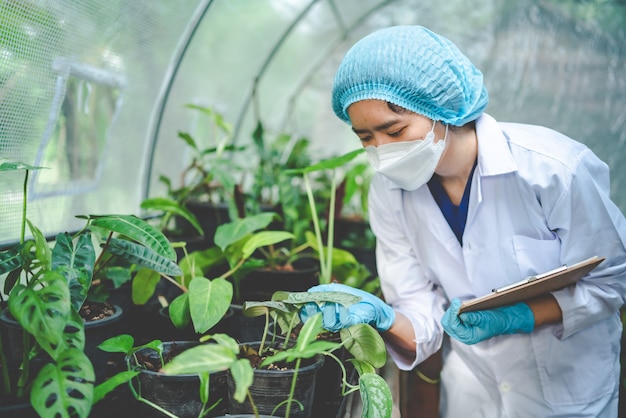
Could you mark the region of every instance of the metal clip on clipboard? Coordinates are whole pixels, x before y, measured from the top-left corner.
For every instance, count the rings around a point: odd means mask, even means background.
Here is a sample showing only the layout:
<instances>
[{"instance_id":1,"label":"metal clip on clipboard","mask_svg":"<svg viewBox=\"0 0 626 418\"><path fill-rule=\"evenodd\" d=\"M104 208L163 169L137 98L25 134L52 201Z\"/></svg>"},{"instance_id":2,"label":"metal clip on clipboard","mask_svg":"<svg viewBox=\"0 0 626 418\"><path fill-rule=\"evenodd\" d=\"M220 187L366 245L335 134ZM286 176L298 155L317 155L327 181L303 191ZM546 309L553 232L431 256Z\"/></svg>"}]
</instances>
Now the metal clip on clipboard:
<instances>
[{"instance_id":1,"label":"metal clip on clipboard","mask_svg":"<svg viewBox=\"0 0 626 418\"><path fill-rule=\"evenodd\" d=\"M565 265L561 266L547 272L537 275L528 277L517 282L498 288L491 290L495 293L500 293L523 285L549 276L566 270L569 268Z\"/></svg>"}]
</instances>

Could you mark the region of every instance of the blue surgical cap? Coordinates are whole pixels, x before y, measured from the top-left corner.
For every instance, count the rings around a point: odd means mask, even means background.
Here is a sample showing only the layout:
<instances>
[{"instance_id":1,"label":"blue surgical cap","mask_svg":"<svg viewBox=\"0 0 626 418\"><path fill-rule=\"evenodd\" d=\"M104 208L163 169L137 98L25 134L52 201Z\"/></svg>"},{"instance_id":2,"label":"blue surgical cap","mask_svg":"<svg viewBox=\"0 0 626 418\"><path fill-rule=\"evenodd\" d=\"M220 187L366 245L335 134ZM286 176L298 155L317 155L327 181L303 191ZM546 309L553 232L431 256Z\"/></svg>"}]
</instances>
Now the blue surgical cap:
<instances>
[{"instance_id":1,"label":"blue surgical cap","mask_svg":"<svg viewBox=\"0 0 626 418\"><path fill-rule=\"evenodd\" d=\"M384 100L432 119L456 126L461 126L478 118L488 104L488 94L483 82L483 75L471 62L451 41L420 26L395 26L376 31L366 36L356 43L346 54L335 76L332 97L333 110L340 119L350 124L347 108L357 101L372 99Z\"/></svg>"}]
</instances>

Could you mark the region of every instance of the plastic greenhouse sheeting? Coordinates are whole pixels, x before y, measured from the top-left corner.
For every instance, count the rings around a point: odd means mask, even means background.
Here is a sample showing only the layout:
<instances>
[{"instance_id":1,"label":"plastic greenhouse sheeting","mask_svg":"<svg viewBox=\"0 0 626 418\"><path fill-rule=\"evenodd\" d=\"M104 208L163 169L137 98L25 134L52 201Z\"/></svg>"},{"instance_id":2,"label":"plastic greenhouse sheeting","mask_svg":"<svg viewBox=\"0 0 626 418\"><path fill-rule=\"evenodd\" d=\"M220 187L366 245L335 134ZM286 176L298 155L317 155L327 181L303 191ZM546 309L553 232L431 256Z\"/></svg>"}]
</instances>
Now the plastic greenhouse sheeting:
<instances>
[{"instance_id":1,"label":"plastic greenhouse sheeting","mask_svg":"<svg viewBox=\"0 0 626 418\"><path fill-rule=\"evenodd\" d=\"M621 162L626 141L626 4L618 0L573 1L569 0L451 0L446 2L409 0L247 0L177 1L170 0L58 1L13 0L0 2L0 157L48 168L30 173L28 217L48 234L80 228L83 222L74 215L92 213L140 213L139 204L145 197L163 195L162 175L177 182L191 155L178 136L179 132L191 133L206 147L216 140L203 113L186 106L191 104L219 112L232 127L232 140L241 145L250 144L257 121L262 121L270 138L283 133L310 138L314 159L342 153L361 146L349 129L333 115L330 106L330 87L334 72L347 48L365 34L382 27L401 24L421 24L452 39L483 71L491 99L487 112L498 119L547 125L583 142L612 167L612 198L626 212L626 169ZM0 243L14 242L19 236L23 173L4 172L0 181ZM254 166L254 155L234 162Z\"/></svg>"}]
</instances>

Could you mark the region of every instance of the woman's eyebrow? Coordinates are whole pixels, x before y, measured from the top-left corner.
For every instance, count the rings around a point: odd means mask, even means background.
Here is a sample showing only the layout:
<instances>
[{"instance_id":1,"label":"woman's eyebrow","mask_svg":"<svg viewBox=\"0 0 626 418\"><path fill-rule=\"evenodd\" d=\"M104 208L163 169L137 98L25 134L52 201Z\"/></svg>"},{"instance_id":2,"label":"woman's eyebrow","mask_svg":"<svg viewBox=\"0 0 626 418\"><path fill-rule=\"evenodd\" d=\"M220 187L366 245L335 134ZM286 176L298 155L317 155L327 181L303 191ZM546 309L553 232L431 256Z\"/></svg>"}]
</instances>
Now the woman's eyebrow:
<instances>
[{"instance_id":1,"label":"woman's eyebrow","mask_svg":"<svg viewBox=\"0 0 626 418\"><path fill-rule=\"evenodd\" d=\"M373 130L378 132L383 131L398 123L400 121L396 120L390 120L390 121L383 123L379 125L375 126ZM368 129L358 129L353 127L352 129L354 133L358 134L362 134L370 132L370 130Z\"/></svg>"}]
</instances>

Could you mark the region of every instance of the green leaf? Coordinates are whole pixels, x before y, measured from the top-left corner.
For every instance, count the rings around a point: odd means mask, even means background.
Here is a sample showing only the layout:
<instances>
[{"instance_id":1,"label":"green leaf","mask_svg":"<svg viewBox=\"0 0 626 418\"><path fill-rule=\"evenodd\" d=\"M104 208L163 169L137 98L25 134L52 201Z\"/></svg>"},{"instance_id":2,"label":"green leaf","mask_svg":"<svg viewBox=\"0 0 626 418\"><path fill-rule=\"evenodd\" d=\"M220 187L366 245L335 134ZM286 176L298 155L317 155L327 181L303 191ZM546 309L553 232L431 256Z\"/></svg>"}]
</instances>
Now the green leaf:
<instances>
[{"instance_id":1,"label":"green leaf","mask_svg":"<svg viewBox=\"0 0 626 418\"><path fill-rule=\"evenodd\" d=\"M197 147L196 143L192 137L191 136L191 135L185 132L179 131L178 133L178 137L182 139L188 146L199 152L199 148Z\"/></svg>"},{"instance_id":2,"label":"green leaf","mask_svg":"<svg viewBox=\"0 0 626 418\"><path fill-rule=\"evenodd\" d=\"M189 300L190 312L195 331L198 333L204 333L220 321L229 309L233 294L233 288L231 283L225 279L218 278L211 280L201 277L196 277L191 280L189 287Z\"/></svg>"},{"instance_id":3,"label":"green leaf","mask_svg":"<svg viewBox=\"0 0 626 418\"><path fill-rule=\"evenodd\" d=\"M193 273L198 272L207 271L216 265L225 261L226 257L222 250L217 247L212 247L208 249L199 251L195 251L184 257L178 263L182 270L184 276L193 276L198 274L192 274L192 266L194 269Z\"/></svg>"},{"instance_id":4,"label":"green leaf","mask_svg":"<svg viewBox=\"0 0 626 418\"><path fill-rule=\"evenodd\" d=\"M135 305L145 305L153 295L160 280L160 275L156 272L147 268L141 268L136 273L131 284L131 292L132 300Z\"/></svg>"},{"instance_id":5,"label":"green leaf","mask_svg":"<svg viewBox=\"0 0 626 418\"><path fill-rule=\"evenodd\" d=\"M142 201L140 207L145 210L161 211L166 213L170 213L181 217L188 221L200 235L204 236L204 232L196 216L185 207L175 200L173 199L161 197L149 198Z\"/></svg>"},{"instance_id":6,"label":"green leaf","mask_svg":"<svg viewBox=\"0 0 626 418\"><path fill-rule=\"evenodd\" d=\"M254 371L248 359L239 359L231 365L230 370L231 375L236 385L235 389L234 398L237 402L242 403L245 401L246 395L249 388L252 385L254 377Z\"/></svg>"},{"instance_id":7,"label":"green leaf","mask_svg":"<svg viewBox=\"0 0 626 418\"><path fill-rule=\"evenodd\" d=\"M323 331L322 320L322 313L320 312L309 318L305 323L299 333L297 340L296 347L295 346L296 351L302 351L311 343L316 340L318 334Z\"/></svg>"},{"instance_id":8,"label":"green leaf","mask_svg":"<svg viewBox=\"0 0 626 418\"><path fill-rule=\"evenodd\" d=\"M5 159L1 159L0 166L0 171L6 171L27 170L31 170L46 169L49 167L34 166L20 162L9 161Z\"/></svg>"},{"instance_id":9,"label":"green leaf","mask_svg":"<svg viewBox=\"0 0 626 418\"><path fill-rule=\"evenodd\" d=\"M113 254L120 256L132 263L148 268L157 272L171 276L178 276L182 274L180 267L173 261L148 248L133 242L122 239L111 238L107 250Z\"/></svg>"},{"instance_id":10,"label":"green leaf","mask_svg":"<svg viewBox=\"0 0 626 418\"><path fill-rule=\"evenodd\" d=\"M111 281L115 289L119 289L123 285L131 280L131 272L128 267L116 266L109 266L111 267L106 267L100 270L100 274L105 278Z\"/></svg>"},{"instance_id":11,"label":"green leaf","mask_svg":"<svg viewBox=\"0 0 626 418\"><path fill-rule=\"evenodd\" d=\"M185 292L175 298L170 304L168 310L170 319L175 327L179 328L183 328L187 326L191 320L189 301L189 293Z\"/></svg>"},{"instance_id":12,"label":"green leaf","mask_svg":"<svg viewBox=\"0 0 626 418\"><path fill-rule=\"evenodd\" d=\"M348 359L349 362L353 364L359 376L364 374L367 373L376 373L376 368L372 365L369 363L355 359L354 357Z\"/></svg>"},{"instance_id":13,"label":"green leaf","mask_svg":"<svg viewBox=\"0 0 626 418\"><path fill-rule=\"evenodd\" d=\"M85 233L80 235L75 248L71 237L68 233L57 234L56 243L52 251L52 268L65 276L69 286L72 306L77 311L80 309L86 298L92 283L93 273L96 256L90 233Z\"/></svg>"},{"instance_id":14,"label":"green leaf","mask_svg":"<svg viewBox=\"0 0 626 418\"><path fill-rule=\"evenodd\" d=\"M95 375L91 363L85 354L79 349L72 348L62 353L56 364L48 364L43 367L33 383L30 397L32 406L41 417L74 417L87 418L91 409L93 397Z\"/></svg>"},{"instance_id":15,"label":"green leaf","mask_svg":"<svg viewBox=\"0 0 626 418\"><path fill-rule=\"evenodd\" d=\"M13 291L12 290L17 284L19 282L22 270L22 268L18 268L8 273L4 281L4 289L3 289L5 294L9 294Z\"/></svg>"},{"instance_id":16,"label":"green leaf","mask_svg":"<svg viewBox=\"0 0 626 418\"><path fill-rule=\"evenodd\" d=\"M22 327L32 334L41 347L54 359L58 358L61 353L65 350L64 329L71 310L69 290L65 279L59 272L49 271L43 276L47 286L36 289L18 284L11 293L8 302L10 313Z\"/></svg>"},{"instance_id":17,"label":"green leaf","mask_svg":"<svg viewBox=\"0 0 626 418\"><path fill-rule=\"evenodd\" d=\"M266 246L276 244L283 241L295 238L295 237L292 233L284 231L261 231L251 236L245 243L242 249L242 258L246 259L252 255L257 249Z\"/></svg>"},{"instance_id":18,"label":"green leaf","mask_svg":"<svg viewBox=\"0 0 626 418\"><path fill-rule=\"evenodd\" d=\"M272 212L264 212L262 213L235 220L231 222L220 225L216 230L214 241L217 246L223 251L230 245L238 241L248 235L254 232L265 228L274 220L277 215Z\"/></svg>"},{"instance_id":19,"label":"green leaf","mask_svg":"<svg viewBox=\"0 0 626 418\"><path fill-rule=\"evenodd\" d=\"M201 403L206 404L209 400L209 393L210 377L210 373L202 372L198 374L200 382L199 394Z\"/></svg>"},{"instance_id":20,"label":"green leaf","mask_svg":"<svg viewBox=\"0 0 626 418\"><path fill-rule=\"evenodd\" d=\"M26 221L33 236L36 246L36 256L38 260L42 263L42 268L45 270L49 270L51 267L51 250L45 237L41 231L33 224L27 219Z\"/></svg>"},{"instance_id":21,"label":"green leaf","mask_svg":"<svg viewBox=\"0 0 626 418\"><path fill-rule=\"evenodd\" d=\"M245 301L242 306L242 312L245 317L255 317L267 314L272 310L288 313L293 311L283 303L279 301Z\"/></svg>"},{"instance_id":22,"label":"green leaf","mask_svg":"<svg viewBox=\"0 0 626 418\"><path fill-rule=\"evenodd\" d=\"M0 252L0 276L1 276L15 270L21 266L21 259L19 251L19 247L15 247L9 249L5 251Z\"/></svg>"},{"instance_id":23,"label":"green leaf","mask_svg":"<svg viewBox=\"0 0 626 418\"><path fill-rule=\"evenodd\" d=\"M316 164L308 166L303 168L297 169L286 170L285 173L289 175L298 174L309 173L322 170L330 169L334 169L345 165L352 160L361 153L365 151L364 147L354 150L340 156L324 160Z\"/></svg>"},{"instance_id":24,"label":"green leaf","mask_svg":"<svg viewBox=\"0 0 626 418\"><path fill-rule=\"evenodd\" d=\"M153 226L138 217L131 215L106 215L108 216L96 217L91 221L92 225L112 231L123 235L147 247L161 256L176 262L176 252L164 234Z\"/></svg>"},{"instance_id":25,"label":"green leaf","mask_svg":"<svg viewBox=\"0 0 626 418\"><path fill-rule=\"evenodd\" d=\"M105 396L116 388L120 385L129 381L138 375L141 371L131 371L127 370L116 374L106 380L94 388L93 397L93 404L95 404L101 400L105 398Z\"/></svg>"},{"instance_id":26,"label":"green leaf","mask_svg":"<svg viewBox=\"0 0 626 418\"><path fill-rule=\"evenodd\" d=\"M217 333L219 334L214 334L209 337L219 344L228 348L235 353L239 353L239 344L234 338L229 335L221 333Z\"/></svg>"},{"instance_id":27,"label":"green leaf","mask_svg":"<svg viewBox=\"0 0 626 418\"><path fill-rule=\"evenodd\" d=\"M179 354L163 367L163 372L166 374L176 375L181 374L196 374L202 372L213 373L229 369L233 363L237 361L237 353L233 352L230 348L217 344L210 343L196 346L186 350Z\"/></svg>"},{"instance_id":28,"label":"green leaf","mask_svg":"<svg viewBox=\"0 0 626 418\"><path fill-rule=\"evenodd\" d=\"M107 339L98 345L98 348L106 352L113 353L122 353L126 354L130 353L134 345L134 339L131 335L125 334L121 334Z\"/></svg>"},{"instance_id":29,"label":"green leaf","mask_svg":"<svg viewBox=\"0 0 626 418\"><path fill-rule=\"evenodd\" d=\"M384 341L378 332L374 328L367 324L357 324L347 328L340 329L340 337L346 348L357 360L363 361L371 364L375 367L379 368L384 366L386 362L386 350Z\"/></svg>"},{"instance_id":30,"label":"green leaf","mask_svg":"<svg viewBox=\"0 0 626 418\"><path fill-rule=\"evenodd\" d=\"M76 310L71 309L63 331L63 337L65 341L67 347L77 348L78 349L83 350L85 346L85 341L84 320Z\"/></svg>"},{"instance_id":31,"label":"green leaf","mask_svg":"<svg viewBox=\"0 0 626 418\"><path fill-rule=\"evenodd\" d=\"M385 381L380 375L372 373L367 373L360 376L359 383L360 390L363 407L362 414L362 418L390 418L392 415L393 401L391 392L389 387Z\"/></svg>"},{"instance_id":32,"label":"green leaf","mask_svg":"<svg viewBox=\"0 0 626 418\"><path fill-rule=\"evenodd\" d=\"M265 151L264 140L264 130L262 122L258 120L254 131L253 132L252 137L255 144L259 152L262 153Z\"/></svg>"},{"instance_id":33,"label":"green leaf","mask_svg":"<svg viewBox=\"0 0 626 418\"><path fill-rule=\"evenodd\" d=\"M304 358L311 358L317 355L332 351L340 347L342 344L330 341L316 340L306 347L296 352L297 357Z\"/></svg>"},{"instance_id":34,"label":"green leaf","mask_svg":"<svg viewBox=\"0 0 626 418\"><path fill-rule=\"evenodd\" d=\"M341 304L347 308L351 305L360 301L361 297L351 294L339 291L330 291L328 292L291 292L287 294L287 298L282 300L284 303L301 305L306 303L313 302L320 304L324 302L332 302Z\"/></svg>"}]
</instances>

